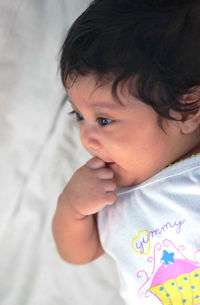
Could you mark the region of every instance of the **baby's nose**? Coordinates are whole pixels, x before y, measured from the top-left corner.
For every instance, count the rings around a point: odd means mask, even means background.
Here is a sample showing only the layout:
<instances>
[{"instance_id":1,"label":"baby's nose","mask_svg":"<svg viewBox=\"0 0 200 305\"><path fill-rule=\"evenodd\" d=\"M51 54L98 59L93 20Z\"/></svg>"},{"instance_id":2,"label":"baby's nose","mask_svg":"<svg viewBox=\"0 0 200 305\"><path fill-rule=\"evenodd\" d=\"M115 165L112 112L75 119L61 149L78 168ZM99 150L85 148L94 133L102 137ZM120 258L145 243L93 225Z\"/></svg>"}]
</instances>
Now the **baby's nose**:
<instances>
[{"instance_id":1,"label":"baby's nose","mask_svg":"<svg viewBox=\"0 0 200 305\"><path fill-rule=\"evenodd\" d=\"M80 128L80 138L82 143L86 150L93 154L95 154L94 150L95 151L101 149L102 146L100 141L99 134L96 128L92 126L88 126L90 127L84 127Z\"/></svg>"}]
</instances>

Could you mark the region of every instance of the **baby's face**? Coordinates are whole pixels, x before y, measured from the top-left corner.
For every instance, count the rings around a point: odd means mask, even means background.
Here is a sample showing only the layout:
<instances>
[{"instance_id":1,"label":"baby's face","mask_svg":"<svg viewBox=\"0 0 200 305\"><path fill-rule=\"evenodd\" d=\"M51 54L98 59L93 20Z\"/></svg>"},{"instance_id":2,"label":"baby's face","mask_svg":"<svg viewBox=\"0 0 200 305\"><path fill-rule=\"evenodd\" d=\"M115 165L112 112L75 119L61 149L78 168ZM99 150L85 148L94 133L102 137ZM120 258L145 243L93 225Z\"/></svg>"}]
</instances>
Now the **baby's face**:
<instances>
[{"instance_id":1,"label":"baby's face","mask_svg":"<svg viewBox=\"0 0 200 305\"><path fill-rule=\"evenodd\" d=\"M92 156L96 156L107 162L115 162L109 165L114 172L118 186L130 186L144 181L165 167L176 158L174 147L177 146L177 131L164 121L166 134L162 131L157 122L158 116L152 108L139 100L129 95L125 92L119 93L119 97L124 106L120 105L113 97L111 93L111 83L99 88L95 90L96 86L96 82L94 76L90 75L85 77L79 76L72 87L67 89L70 101L73 103L72 108L76 111L80 129L80 138L82 143L85 148Z\"/></svg>"}]
</instances>

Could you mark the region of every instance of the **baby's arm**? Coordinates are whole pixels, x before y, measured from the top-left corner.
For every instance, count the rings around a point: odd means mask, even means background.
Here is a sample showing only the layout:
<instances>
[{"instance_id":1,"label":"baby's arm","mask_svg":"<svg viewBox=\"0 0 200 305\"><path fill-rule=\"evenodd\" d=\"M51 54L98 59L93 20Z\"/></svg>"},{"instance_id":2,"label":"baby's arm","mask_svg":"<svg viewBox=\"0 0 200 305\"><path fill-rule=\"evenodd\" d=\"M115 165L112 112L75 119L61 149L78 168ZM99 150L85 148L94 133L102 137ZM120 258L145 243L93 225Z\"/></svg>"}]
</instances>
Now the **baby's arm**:
<instances>
[{"instance_id":1,"label":"baby's arm","mask_svg":"<svg viewBox=\"0 0 200 305\"><path fill-rule=\"evenodd\" d=\"M106 168L104 162L96 157L90 160L75 172L71 179L64 189L58 200L57 208L53 219L52 226L53 235L60 255L64 260L72 264L82 264L87 263L95 259L104 253L104 251L100 243L97 227L96 218L96 213L108 204L112 204L116 201L116 196L114 192L116 185L113 178L114 176L113 172L110 168Z\"/></svg>"}]
</instances>

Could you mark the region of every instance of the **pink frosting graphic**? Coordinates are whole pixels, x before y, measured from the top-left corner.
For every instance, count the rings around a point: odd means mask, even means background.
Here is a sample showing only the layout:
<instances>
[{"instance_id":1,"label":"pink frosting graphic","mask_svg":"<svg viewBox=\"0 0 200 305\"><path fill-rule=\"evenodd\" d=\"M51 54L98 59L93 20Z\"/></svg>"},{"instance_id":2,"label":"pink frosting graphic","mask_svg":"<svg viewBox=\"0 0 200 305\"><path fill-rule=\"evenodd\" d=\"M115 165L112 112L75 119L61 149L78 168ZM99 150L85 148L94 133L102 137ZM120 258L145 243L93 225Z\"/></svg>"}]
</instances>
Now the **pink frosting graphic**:
<instances>
[{"instance_id":1,"label":"pink frosting graphic","mask_svg":"<svg viewBox=\"0 0 200 305\"><path fill-rule=\"evenodd\" d=\"M156 273L153 279L152 284L153 286L158 285L166 281L177 277L182 273L189 273L197 269L197 265L189 260L175 259L173 263L172 264L168 263L166 264L162 264ZM163 252L164 254L168 253L165 249Z\"/></svg>"}]
</instances>

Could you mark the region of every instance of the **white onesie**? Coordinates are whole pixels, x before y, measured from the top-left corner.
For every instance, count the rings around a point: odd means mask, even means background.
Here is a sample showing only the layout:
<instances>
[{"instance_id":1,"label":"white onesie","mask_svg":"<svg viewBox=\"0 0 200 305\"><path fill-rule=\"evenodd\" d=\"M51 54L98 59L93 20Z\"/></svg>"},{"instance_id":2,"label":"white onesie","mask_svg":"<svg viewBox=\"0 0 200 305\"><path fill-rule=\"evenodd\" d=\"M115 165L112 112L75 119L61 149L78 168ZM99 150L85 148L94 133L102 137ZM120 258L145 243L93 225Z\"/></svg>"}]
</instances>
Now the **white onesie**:
<instances>
[{"instance_id":1,"label":"white onesie","mask_svg":"<svg viewBox=\"0 0 200 305\"><path fill-rule=\"evenodd\" d=\"M139 185L132 187L118 187L116 193L118 198L113 205L107 206L98 213L98 228L101 242L104 249L116 262L121 284L120 293L126 305L185 305L200 304L200 154L174 164L164 169L154 176Z\"/></svg>"}]
</instances>

